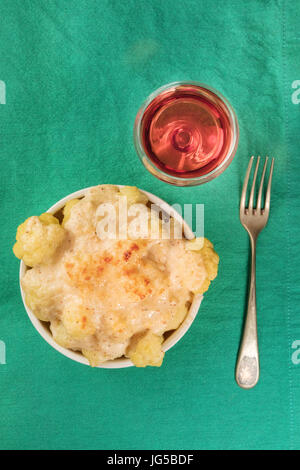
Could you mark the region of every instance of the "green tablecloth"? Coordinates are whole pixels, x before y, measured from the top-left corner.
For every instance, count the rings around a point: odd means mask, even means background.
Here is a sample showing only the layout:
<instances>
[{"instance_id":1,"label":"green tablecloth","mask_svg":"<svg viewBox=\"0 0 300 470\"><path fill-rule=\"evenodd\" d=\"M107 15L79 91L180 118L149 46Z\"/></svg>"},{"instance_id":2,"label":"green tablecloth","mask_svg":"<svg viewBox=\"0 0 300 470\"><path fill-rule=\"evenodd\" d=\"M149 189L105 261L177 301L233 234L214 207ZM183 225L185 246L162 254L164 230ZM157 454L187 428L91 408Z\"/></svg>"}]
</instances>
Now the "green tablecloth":
<instances>
[{"instance_id":1,"label":"green tablecloth","mask_svg":"<svg viewBox=\"0 0 300 470\"><path fill-rule=\"evenodd\" d=\"M300 285L299 262L299 151L300 69L299 2L253 0L249 2L210 0L55 0L2 0L0 6L0 70L1 252L2 256L1 289L0 339L6 346L6 364L0 364L0 448L5 449L181 449L300 448L300 367L296 341L300 339L299 313ZM30 215L41 213L63 196L84 187L102 183L134 184L173 203L205 203L205 233L214 243L220 258L219 276L205 297L196 321L184 338L168 353L161 368L110 370L93 369L69 360L50 347L32 327L21 301L18 282L19 264L11 252L17 225ZM147 95L162 84L182 79L198 80L211 85L225 94L236 109L240 126L240 142L236 157L224 174L208 184L191 188L177 188L158 181L143 168L135 153L132 136L133 122L138 108ZM255 389L245 392L234 381L234 369L245 307L248 252L248 238L238 219L239 196L248 160L251 154L271 155L276 157L270 221L259 241L257 271L258 323L261 359L261 380Z\"/></svg>"}]
</instances>

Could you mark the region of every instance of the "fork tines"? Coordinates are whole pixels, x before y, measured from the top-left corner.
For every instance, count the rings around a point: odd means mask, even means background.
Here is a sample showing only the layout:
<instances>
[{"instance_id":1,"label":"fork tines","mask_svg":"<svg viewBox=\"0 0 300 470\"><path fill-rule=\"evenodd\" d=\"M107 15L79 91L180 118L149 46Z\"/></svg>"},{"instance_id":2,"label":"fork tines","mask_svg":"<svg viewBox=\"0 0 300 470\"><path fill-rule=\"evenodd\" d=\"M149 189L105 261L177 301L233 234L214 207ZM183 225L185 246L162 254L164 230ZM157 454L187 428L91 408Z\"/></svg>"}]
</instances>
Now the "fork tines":
<instances>
[{"instance_id":1,"label":"fork tines","mask_svg":"<svg viewBox=\"0 0 300 470\"><path fill-rule=\"evenodd\" d=\"M248 183L254 159L254 156L251 156L249 164L247 170L242 192L240 204L240 213L257 215L266 213L269 211L270 205L271 185L273 172L274 162L274 158L272 158L269 176L265 198L264 208L261 209L262 198L262 194L264 182L265 175L268 162L268 157L265 158L265 161L262 174L257 198L256 207L253 207L255 187L257 176L260 160L260 156L258 156L257 161L255 168L252 186L251 189L248 205L246 208L246 198Z\"/></svg>"}]
</instances>

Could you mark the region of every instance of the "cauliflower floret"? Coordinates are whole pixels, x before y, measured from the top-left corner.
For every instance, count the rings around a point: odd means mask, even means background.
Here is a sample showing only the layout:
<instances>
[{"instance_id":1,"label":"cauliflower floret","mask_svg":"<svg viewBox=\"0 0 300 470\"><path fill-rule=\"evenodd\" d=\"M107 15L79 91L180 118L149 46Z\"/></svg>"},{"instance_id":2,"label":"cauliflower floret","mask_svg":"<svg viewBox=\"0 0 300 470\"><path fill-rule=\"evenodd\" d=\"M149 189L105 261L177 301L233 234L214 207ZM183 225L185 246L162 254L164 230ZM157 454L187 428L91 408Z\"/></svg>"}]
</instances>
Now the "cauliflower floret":
<instances>
[{"instance_id":1,"label":"cauliflower floret","mask_svg":"<svg viewBox=\"0 0 300 470\"><path fill-rule=\"evenodd\" d=\"M75 205L81 200L77 199L73 199L69 201L68 201L64 207L63 212L64 217L62 222L62 226L64 227L66 223L69 219L71 215L71 211L74 205Z\"/></svg>"},{"instance_id":2,"label":"cauliflower floret","mask_svg":"<svg viewBox=\"0 0 300 470\"><path fill-rule=\"evenodd\" d=\"M84 200L85 199L91 202L95 205L98 205L102 203L113 203L117 201L118 199L119 193L119 189L117 186L108 184L103 184L105 185L99 185L92 188L89 191L85 196Z\"/></svg>"},{"instance_id":3,"label":"cauliflower floret","mask_svg":"<svg viewBox=\"0 0 300 470\"><path fill-rule=\"evenodd\" d=\"M211 281L215 279L217 275L218 269L219 258L218 254L214 251L213 245L208 239L204 238L204 242L203 247L200 252L202 254L207 272L209 280Z\"/></svg>"},{"instance_id":4,"label":"cauliflower floret","mask_svg":"<svg viewBox=\"0 0 300 470\"><path fill-rule=\"evenodd\" d=\"M186 241L186 249L193 251L199 251L203 248L205 239L202 237L197 237Z\"/></svg>"},{"instance_id":5,"label":"cauliflower floret","mask_svg":"<svg viewBox=\"0 0 300 470\"><path fill-rule=\"evenodd\" d=\"M147 196L143 193L136 187L132 186L125 186L121 188L120 189L120 196L126 196L127 198L127 202L128 206L129 206L133 204L147 204L148 200Z\"/></svg>"},{"instance_id":6,"label":"cauliflower floret","mask_svg":"<svg viewBox=\"0 0 300 470\"><path fill-rule=\"evenodd\" d=\"M52 214L45 213L38 217L36 215L29 218L17 228L16 242L13 248L13 251L16 257L23 260L26 265L32 267L38 264L46 264L50 262L56 250L63 240L65 232L63 228L59 225L59 221Z\"/></svg>"},{"instance_id":7,"label":"cauliflower floret","mask_svg":"<svg viewBox=\"0 0 300 470\"><path fill-rule=\"evenodd\" d=\"M25 301L28 306L33 312L37 318L43 321L50 321L52 315L56 313L55 303L55 299L58 294L56 286L51 282L45 282L36 270L30 268L26 273L21 282L25 295Z\"/></svg>"},{"instance_id":8,"label":"cauliflower floret","mask_svg":"<svg viewBox=\"0 0 300 470\"><path fill-rule=\"evenodd\" d=\"M43 213L38 217L41 222L45 225L55 224L59 224L59 223L58 219L51 214L49 213Z\"/></svg>"},{"instance_id":9,"label":"cauliflower floret","mask_svg":"<svg viewBox=\"0 0 300 470\"><path fill-rule=\"evenodd\" d=\"M190 302L184 302L183 304L181 303L177 306L175 314L171 319L167 326L167 330L174 330L178 328L183 321L187 314L190 306Z\"/></svg>"},{"instance_id":10,"label":"cauliflower floret","mask_svg":"<svg viewBox=\"0 0 300 470\"><path fill-rule=\"evenodd\" d=\"M152 366L160 367L163 361L164 353L161 348L163 340L163 336L159 336L147 331L146 333L138 334L134 335L128 347L126 352L126 356L131 359L135 366L139 367Z\"/></svg>"},{"instance_id":11,"label":"cauliflower floret","mask_svg":"<svg viewBox=\"0 0 300 470\"><path fill-rule=\"evenodd\" d=\"M91 367L97 367L107 360L107 357L102 352L95 350L82 349L82 352L83 356L87 358Z\"/></svg>"},{"instance_id":12,"label":"cauliflower floret","mask_svg":"<svg viewBox=\"0 0 300 470\"><path fill-rule=\"evenodd\" d=\"M88 308L83 306L75 304L64 308L62 315L62 322L66 330L70 336L76 339L83 339L88 337L94 334L96 330L95 325L94 325Z\"/></svg>"},{"instance_id":13,"label":"cauliflower floret","mask_svg":"<svg viewBox=\"0 0 300 470\"><path fill-rule=\"evenodd\" d=\"M186 249L195 253L195 255L201 254L203 262L207 275L205 279L197 290L192 290L196 294L202 294L208 290L211 281L217 276L218 268L219 258L218 254L214 251L213 244L207 239L202 237L200 238L195 238L186 242Z\"/></svg>"},{"instance_id":14,"label":"cauliflower floret","mask_svg":"<svg viewBox=\"0 0 300 470\"><path fill-rule=\"evenodd\" d=\"M56 320L51 321L50 328L54 340L61 346L67 348L74 349L78 349L77 342L77 340L72 337L68 332L62 322L56 319Z\"/></svg>"},{"instance_id":15,"label":"cauliflower floret","mask_svg":"<svg viewBox=\"0 0 300 470\"><path fill-rule=\"evenodd\" d=\"M205 280L202 284L200 289L194 293L202 294L208 290L211 281L214 280L217 275L218 269L219 258L218 254L214 250L213 245L208 239L204 238L203 246L199 253L201 253L206 270L207 276Z\"/></svg>"}]
</instances>

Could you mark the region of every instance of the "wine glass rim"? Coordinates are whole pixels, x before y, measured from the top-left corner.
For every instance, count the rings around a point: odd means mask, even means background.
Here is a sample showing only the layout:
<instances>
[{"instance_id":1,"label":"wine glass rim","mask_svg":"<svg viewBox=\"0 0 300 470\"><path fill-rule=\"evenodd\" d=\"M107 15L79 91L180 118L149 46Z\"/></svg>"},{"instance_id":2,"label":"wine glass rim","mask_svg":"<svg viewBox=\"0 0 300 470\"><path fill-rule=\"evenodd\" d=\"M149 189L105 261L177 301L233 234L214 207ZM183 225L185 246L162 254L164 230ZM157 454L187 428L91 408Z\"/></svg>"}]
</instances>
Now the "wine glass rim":
<instances>
[{"instance_id":1,"label":"wine glass rim","mask_svg":"<svg viewBox=\"0 0 300 470\"><path fill-rule=\"evenodd\" d=\"M231 104L225 96L213 87L202 82L188 80L183 81L175 81L162 86L153 91L144 101L139 109L135 119L134 130L134 143L138 156L148 171L158 178L166 182L179 186L186 186L199 185L209 181L221 174L230 164L236 152L239 138L239 130L237 116ZM210 172L200 176L190 177L178 177L170 174L164 171L156 165L147 155L142 145L141 133L142 121L145 111L151 102L162 92L172 88L185 85L194 85L215 94L224 104L227 109L230 120L230 126L232 130L232 139L226 156L220 164Z\"/></svg>"}]
</instances>

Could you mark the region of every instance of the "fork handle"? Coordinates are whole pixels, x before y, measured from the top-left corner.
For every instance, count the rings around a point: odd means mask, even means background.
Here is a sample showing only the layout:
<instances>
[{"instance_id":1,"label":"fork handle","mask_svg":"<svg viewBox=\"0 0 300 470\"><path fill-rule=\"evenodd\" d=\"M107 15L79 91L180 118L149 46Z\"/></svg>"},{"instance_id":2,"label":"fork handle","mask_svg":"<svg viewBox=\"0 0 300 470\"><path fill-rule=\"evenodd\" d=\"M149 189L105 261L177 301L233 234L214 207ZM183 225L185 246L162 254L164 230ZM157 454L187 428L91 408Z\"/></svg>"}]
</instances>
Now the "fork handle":
<instances>
[{"instance_id":1,"label":"fork handle","mask_svg":"<svg viewBox=\"0 0 300 470\"><path fill-rule=\"evenodd\" d=\"M246 389L254 387L258 381L259 377L259 357L258 348L257 325L256 298L256 237L250 235L252 257L251 255L251 274L247 314L244 329L242 341L239 352L236 369L236 380L239 386Z\"/></svg>"}]
</instances>

